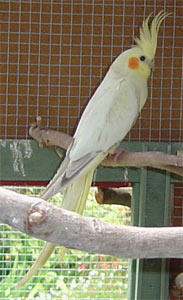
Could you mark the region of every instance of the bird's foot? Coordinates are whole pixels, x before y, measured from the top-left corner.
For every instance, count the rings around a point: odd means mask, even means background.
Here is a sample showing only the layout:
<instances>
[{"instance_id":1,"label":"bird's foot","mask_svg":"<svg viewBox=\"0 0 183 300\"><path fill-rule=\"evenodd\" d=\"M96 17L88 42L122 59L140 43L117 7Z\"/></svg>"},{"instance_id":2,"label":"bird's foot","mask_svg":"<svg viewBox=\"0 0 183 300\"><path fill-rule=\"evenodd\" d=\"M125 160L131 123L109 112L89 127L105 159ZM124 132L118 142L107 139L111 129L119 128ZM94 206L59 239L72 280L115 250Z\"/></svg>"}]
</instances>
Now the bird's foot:
<instances>
[{"instance_id":1,"label":"bird's foot","mask_svg":"<svg viewBox=\"0 0 183 300\"><path fill-rule=\"evenodd\" d=\"M113 153L114 157L114 161L117 161L120 155L124 153L127 153L128 152L126 148L117 148Z\"/></svg>"}]
</instances>

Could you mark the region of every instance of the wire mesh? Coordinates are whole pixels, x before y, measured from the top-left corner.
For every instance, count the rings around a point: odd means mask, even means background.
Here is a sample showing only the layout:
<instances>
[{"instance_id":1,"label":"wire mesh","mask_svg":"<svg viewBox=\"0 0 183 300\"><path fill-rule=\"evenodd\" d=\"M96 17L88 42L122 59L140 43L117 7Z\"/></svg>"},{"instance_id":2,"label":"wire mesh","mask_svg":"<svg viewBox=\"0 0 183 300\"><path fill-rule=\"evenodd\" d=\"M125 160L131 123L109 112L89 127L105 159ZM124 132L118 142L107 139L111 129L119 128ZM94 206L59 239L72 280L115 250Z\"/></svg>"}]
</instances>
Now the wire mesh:
<instances>
[{"instance_id":1,"label":"wire mesh","mask_svg":"<svg viewBox=\"0 0 183 300\"><path fill-rule=\"evenodd\" d=\"M44 300L51 299L119 299L126 299L127 287L127 281L128 259L122 259L90 253L84 253L80 251L69 250L63 262L59 262L59 247L54 255L52 255L45 267L40 270L27 286L19 290L15 290L15 284L32 264L43 246L43 242L31 238L20 233L5 225L0 225L0 299L40 299ZM118 224L130 224L130 209L125 207L117 206L98 206L94 198L94 193L92 188L91 190L85 212L85 216L94 216L102 219L103 221ZM18 190L19 192L33 195L41 191L37 188L32 188L26 189L25 187ZM53 201L60 206L60 197L56 196Z\"/></svg>"},{"instance_id":2,"label":"wire mesh","mask_svg":"<svg viewBox=\"0 0 183 300\"><path fill-rule=\"evenodd\" d=\"M89 99L97 87L114 58L123 51L131 47L134 36L138 36L139 28L144 17L151 13L155 14L162 9L172 13L160 27L157 52L155 61L156 67L149 81L149 87L148 100L137 122L125 140L133 141L183 142L183 78L182 74L183 58L182 36L183 28L183 15L182 0L122 0L68 0L58 1L44 0L26 1L6 0L0 2L0 20L1 24L0 49L0 138L9 139L29 138L28 128L38 114L42 117L45 126L72 134L80 115ZM175 218L175 224L182 224L182 214ZM182 208L175 204L175 209L179 215ZM178 190L182 193L182 184Z\"/></svg>"},{"instance_id":3,"label":"wire mesh","mask_svg":"<svg viewBox=\"0 0 183 300\"><path fill-rule=\"evenodd\" d=\"M150 141L181 142L183 129L182 112L183 108L182 91L182 53L182 32L183 28L182 1L133 0L127 1L112 0L72 1L51 1L47 0L37 1L1 1L1 77L0 88L1 100L0 119L0 137L5 138L28 138L28 127L37 115L42 115L45 125L71 134L86 103L100 82L108 67L116 56L133 45L133 37L138 35L138 31L144 17L151 13L155 14L162 9L172 13L162 25L160 29L156 59L156 69L153 73L149 82L149 94L148 101L140 117L128 136L127 140L142 141Z\"/></svg>"}]
</instances>

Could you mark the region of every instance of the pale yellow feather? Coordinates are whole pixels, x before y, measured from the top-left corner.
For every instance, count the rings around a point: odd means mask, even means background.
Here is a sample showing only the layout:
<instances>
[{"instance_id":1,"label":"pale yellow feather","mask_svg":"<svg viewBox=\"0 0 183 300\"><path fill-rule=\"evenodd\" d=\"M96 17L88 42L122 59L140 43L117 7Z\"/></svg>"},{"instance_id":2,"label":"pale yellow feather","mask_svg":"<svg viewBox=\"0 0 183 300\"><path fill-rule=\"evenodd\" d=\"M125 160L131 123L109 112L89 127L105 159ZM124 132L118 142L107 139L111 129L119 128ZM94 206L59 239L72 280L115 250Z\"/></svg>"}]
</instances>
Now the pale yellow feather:
<instances>
[{"instance_id":1,"label":"pale yellow feather","mask_svg":"<svg viewBox=\"0 0 183 300\"><path fill-rule=\"evenodd\" d=\"M78 212L76 213L82 214L85 206L88 194L89 189L91 185L94 170L89 171L87 175L83 176L78 179L65 190L64 198L61 207L68 210ZM37 259L30 269L18 283L16 288L19 288L25 284L37 271L40 267L44 265L54 250L56 246L56 245L50 243L46 243L42 250ZM66 250L66 248L62 247L61 250L60 256L60 260L62 259L65 254Z\"/></svg>"},{"instance_id":2,"label":"pale yellow feather","mask_svg":"<svg viewBox=\"0 0 183 300\"><path fill-rule=\"evenodd\" d=\"M149 20L152 14L151 14L144 20L141 28L140 29L140 37L134 39L136 43L144 52L147 57L151 60L153 60L154 59L157 46L157 40L159 28L162 22L170 13L167 13L163 11L160 11L154 18L152 21L150 28L149 25Z\"/></svg>"}]
</instances>

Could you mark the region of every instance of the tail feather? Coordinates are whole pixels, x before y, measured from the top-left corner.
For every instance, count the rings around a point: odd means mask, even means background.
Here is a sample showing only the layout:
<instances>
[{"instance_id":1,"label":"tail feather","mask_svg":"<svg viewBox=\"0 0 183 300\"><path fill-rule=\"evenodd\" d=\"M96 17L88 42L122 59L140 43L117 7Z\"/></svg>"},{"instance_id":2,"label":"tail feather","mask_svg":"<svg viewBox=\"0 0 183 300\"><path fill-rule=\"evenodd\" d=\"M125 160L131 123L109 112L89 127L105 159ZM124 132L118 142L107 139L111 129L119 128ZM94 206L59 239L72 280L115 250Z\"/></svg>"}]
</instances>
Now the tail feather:
<instances>
[{"instance_id":1,"label":"tail feather","mask_svg":"<svg viewBox=\"0 0 183 300\"><path fill-rule=\"evenodd\" d=\"M63 201L61 207L68 210L78 212L76 213L82 214L85 207L89 189L91 185L94 170L89 171L86 175L82 176L79 178L65 190ZM19 288L25 284L37 271L40 267L44 265L54 250L56 246L56 245L50 243L46 243L38 257L30 269L18 283L16 288ZM62 247L61 250L60 256L60 260L64 257L66 250L66 248Z\"/></svg>"},{"instance_id":2,"label":"tail feather","mask_svg":"<svg viewBox=\"0 0 183 300\"><path fill-rule=\"evenodd\" d=\"M26 284L26 282L30 280L30 279L37 271L40 267L44 265L54 250L56 246L55 245L50 243L46 243L42 250L37 259L29 270L24 276L17 284L16 287L19 288Z\"/></svg>"}]
</instances>

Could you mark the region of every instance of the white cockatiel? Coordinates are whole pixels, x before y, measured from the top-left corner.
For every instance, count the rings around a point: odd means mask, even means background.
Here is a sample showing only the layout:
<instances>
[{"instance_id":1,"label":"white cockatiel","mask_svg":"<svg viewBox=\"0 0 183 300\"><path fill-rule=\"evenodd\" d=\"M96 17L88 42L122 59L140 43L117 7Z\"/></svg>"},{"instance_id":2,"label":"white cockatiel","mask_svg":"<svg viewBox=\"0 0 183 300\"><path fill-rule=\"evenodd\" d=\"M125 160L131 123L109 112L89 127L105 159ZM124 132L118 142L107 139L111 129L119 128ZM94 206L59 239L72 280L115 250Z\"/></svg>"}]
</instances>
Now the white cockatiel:
<instances>
[{"instance_id":1,"label":"white cockatiel","mask_svg":"<svg viewBox=\"0 0 183 300\"><path fill-rule=\"evenodd\" d=\"M82 214L84 209L89 189L91 185L93 174L95 169L105 157L115 149L123 139L132 127L147 98L147 80L150 74L153 61L157 46L157 37L160 24L168 14L161 11L157 15L153 20L150 27L148 26L150 16L144 21L140 30L140 37L135 39L136 45L119 55L112 64L104 78L89 102L80 120L71 144L66 152L66 156L56 174L40 197L46 200L65 188L63 201L61 206L62 208ZM22 286L33 276L40 266L44 265L56 246L47 242L38 258L29 271L18 284L18 287ZM63 248L63 255L66 249Z\"/></svg>"}]
</instances>

